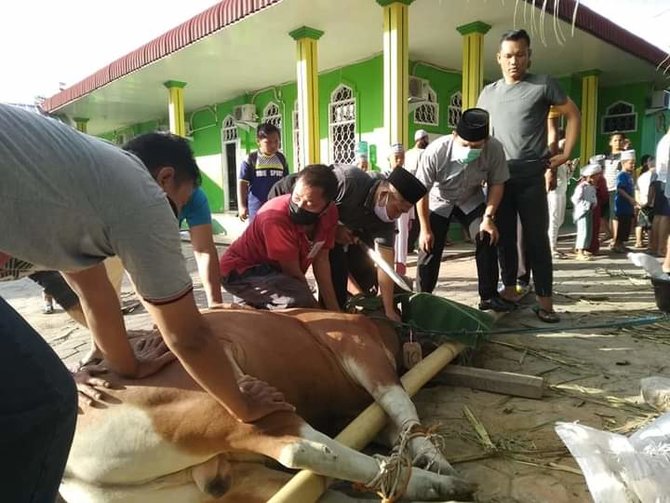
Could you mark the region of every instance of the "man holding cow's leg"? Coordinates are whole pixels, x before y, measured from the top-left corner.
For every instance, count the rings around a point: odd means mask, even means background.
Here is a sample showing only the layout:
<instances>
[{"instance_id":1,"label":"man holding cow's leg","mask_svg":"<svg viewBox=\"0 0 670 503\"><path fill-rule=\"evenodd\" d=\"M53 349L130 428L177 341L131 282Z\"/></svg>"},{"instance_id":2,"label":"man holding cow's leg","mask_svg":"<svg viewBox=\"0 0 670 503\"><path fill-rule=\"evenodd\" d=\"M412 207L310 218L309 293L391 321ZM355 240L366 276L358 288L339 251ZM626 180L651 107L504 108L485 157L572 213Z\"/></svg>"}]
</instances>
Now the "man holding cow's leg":
<instances>
[{"instance_id":1,"label":"man holding cow's leg","mask_svg":"<svg viewBox=\"0 0 670 503\"><path fill-rule=\"evenodd\" d=\"M332 280L328 252L334 246L338 210L332 202L337 192L337 181L331 169L324 165L311 165L301 170L291 193L272 199L263 205L248 228L226 251L220 261L222 283L225 289L240 299L242 303L261 309L282 309L296 307L318 308L318 304L308 285L305 274L311 264L325 309L339 311Z\"/></svg>"},{"instance_id":2,"label":"man holding cow's leg","mask_svg":"<svg viewBox=\"0 0 670 503\"><path fill-rule=\"evenodd\" d=\"M334 245L329 254L329 259L332 281L340 310L344 309L348 299L348 279L352 280L360 290L366 293L378 293L381 299L385 315L395 321L401 321L394 303L394 282L381 268L377 269L360 244L375 249L388 264L394 264L395 221L403 214L411 210L414 204L426 194L426 187L413 175L405 169L395 169L386 177L376 173L367 173L354 166L334 165L331 169L337 180L337 195L334 201L338 211L339 218ZM292 174L275 184L270 192L270 198L290 193L296 182L297 174Z\"/></svg>"},{"instance_id":3,"label":"man holding cow's leg","mask_svg":"<svg viewBox=\"0 0 670 503\"><path fill-rule=\"evenodd\" d=\"M196 307L190 279L182 257L177 224L167 198L147 172L143 162L171 168L170 184L179 198L172 203L183 207L198 183L199 171L186 140L171 135L149 134L130 153L92 137L80 133L67 125L9 105L0 104L0 123L8 126L0 130L0 266L10 256L62 272L81 300L87 322L110 370L127 377L142 378L155 372L174 359L164 346L149 346L144 353L136 355L128 341L118 298L102 264L105 257L119 255L166 343L192 377L234 417L248 423L275 411L291 409L269 385L252 386L249 395L242 392L226 355ZM46 342L4 301L0 301L0 484L3 500L15 502L34 501L54 501L69 451L76 418L77 398L72 377ZM78 381L95 385L84 372L74 376Z\"/></svg>"}]
</instances>

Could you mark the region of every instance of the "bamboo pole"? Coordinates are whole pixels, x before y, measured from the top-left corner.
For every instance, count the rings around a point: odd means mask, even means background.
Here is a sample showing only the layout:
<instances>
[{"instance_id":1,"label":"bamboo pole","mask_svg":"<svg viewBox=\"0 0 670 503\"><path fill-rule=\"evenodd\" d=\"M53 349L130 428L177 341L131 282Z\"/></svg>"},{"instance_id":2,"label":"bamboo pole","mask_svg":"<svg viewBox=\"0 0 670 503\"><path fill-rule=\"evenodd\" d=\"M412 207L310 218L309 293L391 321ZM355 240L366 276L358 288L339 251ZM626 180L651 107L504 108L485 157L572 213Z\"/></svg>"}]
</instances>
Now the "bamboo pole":
<instances>
[{"instance_id":1,"label":"bamboo pole","mask_svg":"<svg viewBox=\"0 0 670 503\"><path fill-rule=\"evenodd\" d=\"M465 346L459 343L445 343L438 348L405 374L401 379L403 386L409 395L413 396L431 379L460 353ZM326 490L330 482L326 477L314 473L308 470L302 470L296 475L270 499L267 503L314 503ZM374 403L367 408L334 439L347 446L359 450L366 446L383 428L387 420L387 416L378 404Z\"/></svg>"}]
</instances>

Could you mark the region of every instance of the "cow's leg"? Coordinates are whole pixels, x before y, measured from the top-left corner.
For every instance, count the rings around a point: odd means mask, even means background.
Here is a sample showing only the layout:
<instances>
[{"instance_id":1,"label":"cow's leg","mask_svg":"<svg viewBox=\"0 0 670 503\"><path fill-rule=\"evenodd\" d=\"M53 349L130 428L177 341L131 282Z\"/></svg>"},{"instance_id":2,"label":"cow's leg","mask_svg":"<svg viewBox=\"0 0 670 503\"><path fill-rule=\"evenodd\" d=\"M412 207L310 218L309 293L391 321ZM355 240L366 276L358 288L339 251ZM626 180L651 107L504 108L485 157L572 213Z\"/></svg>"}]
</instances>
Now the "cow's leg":
<instances>
[{"instance_id":1,"label":"cow's leg","mask_svg":"<svg viewBox=\"0 0 670 503\"><path fill-rule=\"evenodd\" d=\"M344 361L348 373L369 392L391 419L391 429L396 439L410 427L420 424L418 413L411 399L403 388L384 350L378 346L371 346L364 352L352 352ZM410 433L412 437L409 444L414 464L439 473L455 474L454 470L440 451L426 436L421 434L416 429Z\"/></svg>"},{"instance_id":2,"label":"cow's leg","mask_svg":"<svg viewBox=\"0 0 670 503\"><path fill-rule=\"evenodd\" d=\"M235 442L237 448L241 447L274 458L288 468L297 469L307 469L325 476L369 485L380 473L380 464L376 459L349 448L319 432L303 422L295 422L289 426L286 422L283 428L273 428L273 431L258 432L258 436L248 433L239 437ZM405 497L417 500L433 500L467 497L474 491L474 485L452 476L442 475L412 467Z\"/></svg>"},{"instance_id":3,"label":"cow's leg","mask_svg":"<svg viewBox=\"0 0 670 503\"><path fill-rule=\"evenodd\" d=\"M391 420L389 431L396 440L402 435L410 435L409 445L413 463L416 466L422 467L435 472L455 475L456 472L449 463L440 450L419 427L420 423L415 405L399 383L391 386L381 386L369 391L376 401L385 411L389 416Z\"/></svg>"}]
</instances>

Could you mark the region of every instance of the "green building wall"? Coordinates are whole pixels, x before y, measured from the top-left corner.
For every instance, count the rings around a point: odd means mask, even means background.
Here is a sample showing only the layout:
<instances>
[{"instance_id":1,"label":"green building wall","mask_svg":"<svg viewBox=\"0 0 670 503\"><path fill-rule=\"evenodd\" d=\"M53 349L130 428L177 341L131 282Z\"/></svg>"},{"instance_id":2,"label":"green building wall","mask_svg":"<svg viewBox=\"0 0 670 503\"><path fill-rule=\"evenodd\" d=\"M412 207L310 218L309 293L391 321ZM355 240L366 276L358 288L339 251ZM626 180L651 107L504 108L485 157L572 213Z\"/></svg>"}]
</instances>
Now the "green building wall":
<instances>
[{"instance_id":1,"label":"green building wall","mask_svg":"<svg viewBox=\"0 0 670 503\"><path fill-rule=\"evenodd\" d=\"M322 142L322 158L329 158L328 146L329 130L329 105L332 93L342 84L351 87L356 101L356 134L358 139L383 129L383 59L380 53L366 60L319 74L319 131ZM191 129L192 147L197 157L222 154L221 133L223 120L232 113L235 106L253 102L260 118L269 102L274 102L279 106L282 116L282 148L292 171L295 164L293 137L293 113L297 92L295 82L289 82L246 94L191 111L186 118ZM628 133L639 157L645 153L654 153L656 144L670 124L670 113L666 111L646 116L646 111L652 88L648 82L616 86L600 87L599 94L596 152L608 152L608 135L602 133L602 118L609 106L621 100L631 103L638 115L636 131ZM410 61L410 74L427 80L437 96L438 126L416 125L411 112L409 137L411 141L416 130L422 128L435 135L449 134L451 130L448 124L450 98L462 88L460 72L447 70L419 61ZM203 169L203 186L213 212L221 212L225 209L224 190L212 174ZM161 124L167 124L167 118L163 117L101 135L112 142L122 135L126 138L156 129ZM560 85L576 104L581 107L581 79L575 76L558 77ZM238 128L241 150L247 153L256 148L255 131ZM373 169L381 169L386 146L377 141L370 144ZM578 157L579 143L572 156ZM188 105L188 87L184 98Z\"/></svg>"}]
</instances>

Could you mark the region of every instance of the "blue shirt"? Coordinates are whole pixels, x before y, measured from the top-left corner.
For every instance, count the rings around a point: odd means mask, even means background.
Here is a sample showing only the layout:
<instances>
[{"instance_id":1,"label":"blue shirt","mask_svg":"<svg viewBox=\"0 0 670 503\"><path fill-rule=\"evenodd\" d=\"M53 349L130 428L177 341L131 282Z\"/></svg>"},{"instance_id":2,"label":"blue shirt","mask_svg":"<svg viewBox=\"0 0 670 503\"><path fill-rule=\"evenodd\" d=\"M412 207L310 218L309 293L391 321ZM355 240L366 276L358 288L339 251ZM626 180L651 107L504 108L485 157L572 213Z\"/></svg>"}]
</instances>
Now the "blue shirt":
<instances>
[{"instance_id":1,"label":"blue shirt","mask_svg":"<svg viewBox=\"0 0 670 503\"><path fill-rule=\"evenodd\" d=\"M211 213L206 195L201 187L198 187L193 193L191 197L182 210L179 216L179 220L180 228L183 221L186 221L190 229L199 225L211 224L212 220Z\"/></svg>"},{"instance_id":2,"label":"blue shirt","mask_svg":"<svg viewBox=\"0 0 670 503\"><path fill-rule=\"evenodd\" d=\"M267 201L269 192L273 185L284 177L288 175L288 169L282 154L278 152L269 157L257 152L255 167L252 163L252 156L243 162L241 166L239 178L248 182L249 186L248 191L248 208L250 220L254 216L263 204Z\"/></svg>"},{"instance_id":3,"label":"blue shirt","mask_svg":"<svg viewBox=\"0 0 670 503\"><path fill-rule=\"evenodd\" d=\"M622 171L617 174L616 181L616 185L617 191L615 195L614 211L616 216L630 216L634 214L634 208L630 201L619 193L619 189L623 189L628 195L634 198L634 185L632 175L626 171Z\"/></svg>"}]
</instances>

